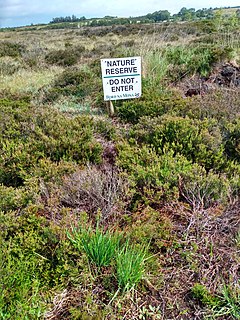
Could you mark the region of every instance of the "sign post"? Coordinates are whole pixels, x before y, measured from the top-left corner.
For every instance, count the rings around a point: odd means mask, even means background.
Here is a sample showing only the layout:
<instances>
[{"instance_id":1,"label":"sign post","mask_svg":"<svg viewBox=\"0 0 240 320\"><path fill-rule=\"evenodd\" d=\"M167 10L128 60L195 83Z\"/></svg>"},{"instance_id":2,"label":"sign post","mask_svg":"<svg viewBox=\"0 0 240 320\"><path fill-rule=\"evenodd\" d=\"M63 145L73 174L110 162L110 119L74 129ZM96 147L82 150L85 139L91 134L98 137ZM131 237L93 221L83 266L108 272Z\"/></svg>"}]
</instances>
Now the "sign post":
<instances>
[{"instance_id":1,"label":"sign post","mask_svg":"<svg viewBox=\"0 0 240 320\"><path fill-rule=\"evenodd\" d=\"M108 102L109 112L112 116L114 112L113 105L111 101L112 100L129 99L135 98L139 98L141 95L141 57L128 57L126 58L121 58L101 59L102 80L103 84L104 96L104 100Z\"/></svg>"}]
</instances>

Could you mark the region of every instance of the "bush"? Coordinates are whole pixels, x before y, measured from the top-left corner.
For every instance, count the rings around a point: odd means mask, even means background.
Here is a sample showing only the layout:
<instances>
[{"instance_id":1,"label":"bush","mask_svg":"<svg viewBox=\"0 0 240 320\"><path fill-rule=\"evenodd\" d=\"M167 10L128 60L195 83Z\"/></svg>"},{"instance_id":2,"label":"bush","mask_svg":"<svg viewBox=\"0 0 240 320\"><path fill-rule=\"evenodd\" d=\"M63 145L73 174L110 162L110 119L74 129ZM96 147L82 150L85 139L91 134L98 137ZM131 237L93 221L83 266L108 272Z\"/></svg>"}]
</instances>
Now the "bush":
<instances>
[{"instance_id":1,"label":"bush","mask_svg":"<svg viewBox=\"0 0 240 320\"><path fill-rule=\"evenodd\" d=\"M25 210L21 214L12 212L0 213L0 312L1 318L8 319L35 319L42 318L51 294L51 290L57 286L65 286L71 274L71 281L79 275L74 258L77 254L69 247L70 243L61 236L61 228L53 225L45 218L41 216L41 211L36 207L32 206ZM80 260L77 261L79 266Z\"/></svg>"},{"instance_id":2,"label":"bush","mask_svg":"<svg viewBox=\"0 0 240 320\"><path fill-rule=\"evenodd\" d=\"M22 185L36 170L41 159L48 159L54 162L58 162L62 160L69 161L74 161L81 164L90 162L97 163L101 163L102 146L93 139L93 121L89 118L82 117L68 118L57 112L50 109L36 109L29 104L29 97L24 96L22 97L0 99L0 114L4 120L0 122L0 131L1 135L0 142L0 183L9 186L17 187Z\"/></svg>"},{"instance_id":3,"label":"bush","mask_svg":"<svg viewBox=\"0 0 240 320\"><path fill-rule=\"evenodd\" d=\"M181 154L190 161L199 163L209 169L215 168L216 169L221 168L224 162L224 147L222 142L222 138L220 130L215 120L205 120L203 121L165 115L164 116L155 118L145 117L141 118L138 124L134 126L130 132L130 137L136 140L139 145L146 144L153 147L159 155L163 154L164 152L173 151L174 155Z\"/></svg>"},{"instance_id":4,"label":"bush","mask_svg":"<svg viewBox=\"0 0 240 320\"><path fill-rule=\"evenodd\" d=\"M23 188L20 188L16 189L12 187L6 187L2 185L0 185L0 211L5 212L13 210L21 210L22 208L27 206L31 201L33 197L33 196L30 191Z\"/></svg>"},{"instance_id":5,"label":"bush","mask_svg":"<svg viewBox=\"0 0 240 320\"><path fill-rule=\"evenodd\" d=\"M71 66L77 63L82 54L85 50L85 47L81 46L77 46L77 47L65 49L66 50L58 50L52 51L45 56L45 61L49 64L53 64L63 66Z\"/></svg>"},{"instance_id":6,"label":"bush","mask_svg":"<svg viewBox=\"0 0 240 320\"><path fill-rule=\"evenodd\" d=\"M101 212L101 223L105 223L119 215L125 211L128 204L130 202L131 196L129 189L129 184L126 178L122 177L118 171L110 166L107 166L101 169L97 169L96 167L88 167L83 170L74 172L74 173L65 177L62 184L61 191L61 203L66 206L80 209L87 212L91 217L95 217L99 209Z\"/></svg>"},{"instance_id":7,"label":"bush","mask_svg":"<svg viewBox=\"0 0 240 320\"><path fill-rule=\"evenodd\" d=\"M55 79L50 88L46 90L45 98L45 102L48 101L52 102L58 99L62 96L74 96L81 99L91 94L95 95L99 92L101 87L100 80L95 77L89 70L83 70L74 68L67 69Z\"/></svg>"},{"instance_id":8,"label":"bush","mask_svg":"<svg viewBox=\"0 0 240 320\"><path fill-rule=\"evenodd\" d=\"M161 155L157 155L156 151L150 147L144 145L141 147L132 147L128 144L120 144L118 147L119 154L118 155L117 163L128 175L135 186L134 195L133 199L136 201L144 202L149 205L159 205L161 201L178 199L179 195L178 188L178 183L179 175L189 171L192 165L184 156L178 155L174 156L172 150Z\"/></svg>"},{"instance_id":9,"label":"bush","mask_svg":"<svg viewBox=\"0 0 240 320\"><path fill-rule=\"evenodd\" d=\"M20 44L6 41L2 41L4 42L1 42L0 51L0 57L8 56L13 57L17 57L21 55L21 54L24 50L24 46Z\"/></svg>"},{"instance_id":10,"label":"bush","mask_svg":"<svg viewBox=\"0 0 240 320\"><path fill-rule=\"evenodd\" d=\"M190 171L182 175L180 181L180 193L184 200L190 204L195 211L203 210L220 203L225 204L228 200L230 188L230 182L225 175L217 174L212 171L206 172L206 170L199 166L195 165Z\"/></svg>"},{"instance_id":11,"label":"bush","mask_svg":"<svg viewBox=\"0 0 240 320\"><path fill-rule=\"evenodd\" d=\"M230 159L235 160L239 163L240 163L240 120L237 120L232 123L230 123L226 126L225 131L224 144L225 142L225 150L227 155Z\"/></svg>"},{"instance_id":12,"label":"bush","mask_svg":"<svg viewBox=\"0 0 240 320\"><path fill-rule=\"evenodd\" d=\"M142 97L138 99L134 99L127 101L121 102L117 108L117 113L120 118L127 122L130 122L136 124L141 117L147 116L152 117L161 116L166 113L171 112L175 113L175 110L180 110L184 108L186 104L186 100L183 99L179 94L171 92L164 92L160 90L154 89L146 84Z\"/></svg>"}]
</instances>

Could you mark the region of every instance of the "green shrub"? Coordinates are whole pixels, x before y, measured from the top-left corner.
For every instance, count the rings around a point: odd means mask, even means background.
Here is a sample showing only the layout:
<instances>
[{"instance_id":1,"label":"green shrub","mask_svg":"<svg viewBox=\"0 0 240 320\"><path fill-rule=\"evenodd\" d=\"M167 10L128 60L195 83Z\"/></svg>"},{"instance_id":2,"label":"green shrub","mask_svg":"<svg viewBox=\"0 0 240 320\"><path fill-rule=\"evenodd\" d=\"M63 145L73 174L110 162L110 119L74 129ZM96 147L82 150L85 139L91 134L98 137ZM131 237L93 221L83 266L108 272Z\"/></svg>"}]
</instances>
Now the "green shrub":
<instances>
[{"instance_id":1,"label":"green shrub","mask_svg":"<svg viewBox=\"0 0 240 320\"><path fill-rule=\"evenodd\" d=\"M82 264L79 256L71 247L69 242L62 235L61 227L53 224L47 219L41 216L43 212L36 206L30 206L21 212L20 216L19 212L0 212L0 317L4 319L35 319L42 318L52 293L56 287L67 285L69 279L73 282L79 277L79 272L78 268ZM78 262L76 267L76 258ZM63 223L62 229L65 228Z\"/></svg>"},{"instance_id":2,"label":"green shrub","mask_svg":"<svg viewBox=\"0 0 240 320\"><path fill-rule=\"evenodd\" d=\"M20 56L24 49L24 46L20 44L6 41L2 41L4 42L1 42L0 51L0 57L9 56L14 57L16 57Z\"/></svg>"},{"instance_id":3,"label":"green shrub","mask_svg":"<svg viewBox=\"0 0 240 320\"><path fill-rule=\"evenodd\" d=\"M54 64L62 66L71 66L77 63L82 54L85 50L85 47L81 46L77 46L77 47L65 49L66 50L57 50L49 52L45 57L45 61L49 64Z\"/></svg>"},{"instance_id":4,"label":"green shrub","mask_svg":"<svg viewBox=\"0 0 240 320\"><path fill-rule=\"evenodd\" d=\"M172 232L173 226L171 219L165 214L160 211L156 211L150 207L146 207L145 209L140 212L138 211L132 215L132 221L127 226L127 231L133 241L138 243L141 245L149 245L149 249L156 253L165 248L169 245L171 246L171 241L173 238Z\"/></svg>"},{"instance_id":5,"label":"green shrub","mask_svg":"<svg viewBox=\"0 0 240 320\"><path fill-rule=\"evenodd\" d=\"M0 185L0 211L4 211L5 212L13 210L21 210L22 208L27 206L31 201L33 196L30 191L23 188L20 188L16 189L12 187L7 187L3 185Z\"/></svg>"},{"instance_id":6,"label":"green shrub","mask_svg":"<svg viewBox=\"0 0 240 320\"><path fill-rule=\"evenodd\" d=\"M56 111L49 109L37 109L29 104L29 97L24 97L0 99L0 114L4 120L0 121L0 131L1 135L0 142L0 183L9 186L17 187L23 184L26 179L32 177L33 172L37 172L38 163L42 159L48 159L53 162L66 161L81 163L85 163L92 162L97 163L101 162L102 146L93 139L93 131L94 125L92 120L88 117L84 117L68 118Z\"/></svg>"},{"instance_id":7,"label":"green shrub","mask_svg":"<svg viewBox=\"0 0 240 320\"><path fill-rule=\"evenodd\" d=\"M0 315L1 319L29 319L29 317L36 319L42 318L46 307L44 299L42 297L43 290L40 280L40 274L45 271L41 263L41 259L35 257L30 255L26 256L21 254L17 256L12 252L6 249L1 247L0 258L0 272L1 276L0 283Z\"/></svg>"},{"instance_id":8,"label":"green shrub","mask_svg":"<svg viewBox=\"0 0 240 320\"><path fill-rule=\"evenodd\" d=\"M225 129L225 135L224 139L225 145L225 150L227 155L230 159L235 160L239 163L240 163L240 120L237 120L232 123L228 124Z\"/></svg>"},{"instance_id":9,"label":"green shrub","mask_svg":"<svg viewBox=\"0 0 240 320\"><path fill-rule=\"evenodd\" d=\"M117 113L120 118L127 122L137 123L141 117L147 116L152 117L161 116L166 113L171 112L175 113L175 110L180 110L184 108L186 104L186 100L183 99L178 93L163 91L155 89L148 85L143 89L143 96L139 99L134 99L127 101L121 102L119 106L117 106Z\"/></svg>"},{"instance_id":10,"label":"green shrub","mask_svg":"<svg viewBox=\"0 0 240 320\"><path fill-rule=\"evenodd\" d=\"M58 99L62 96L74 96L79 98L83 98L91 94L97 95L100 90L101 86L100 80L93 75L90 70L83 70L74 68L67 69L61 74L57 77L49 89L46 90L44 101L54 101Z\"/></svg>"},{"instance_id":11,"label":"green shrub","mask_svg":"<svg viewBox=\"0 0 240 320\"><path fill-rule=\"evenodd\" d=\"M216 204L225 204L229 197L230 185L230 181L225 175L221 174L217 174L212 171L206 172L206 170L198 165L194 165L191 170L181 176L180 183L180 193L183 198L191 205L194 210L199 210L206 209Z\"/></svg>"},{"instance_id":12,"label":"green shrub","mask_svg":"<svg viewBox=\"0 0 240 320\"><path fill-rule=\"evenodd\" d=\"M130 180L132 180L135 185L135 192L134 199L137 201L143 201L149 205L159 205L160 201L165 200L170 200L178 199L179 196L178 185L179 176L190 169L192 165L184 156L178 155L174 156L174 152L169 151L161 155L157 155L156 151L152 148L144 145L140 147L137 146L133 147L126 143L118 145L118 155L117 164L127 173Z\"/></svg>"},{"instance_id":13,"label":"green shrub","mask_svg":"<svg viewBox=\"0 0 240 320\"><path fill-rule=\"evenodd\" d=\"M160 156L164 152L171 151L175 154L181 154L186 157L189 161L196 162L204 166L208 169L215 168L221 168L224 162L224 157L223 153L224 149L221 133L216 121L214 120L205 120L203 121L165 115L164 116L155 118L145 117L141 118L138 124L134 126L130 132L130 137L135 139L140 145L146 144L153 147Z\"/></svg>"}]
</instances>

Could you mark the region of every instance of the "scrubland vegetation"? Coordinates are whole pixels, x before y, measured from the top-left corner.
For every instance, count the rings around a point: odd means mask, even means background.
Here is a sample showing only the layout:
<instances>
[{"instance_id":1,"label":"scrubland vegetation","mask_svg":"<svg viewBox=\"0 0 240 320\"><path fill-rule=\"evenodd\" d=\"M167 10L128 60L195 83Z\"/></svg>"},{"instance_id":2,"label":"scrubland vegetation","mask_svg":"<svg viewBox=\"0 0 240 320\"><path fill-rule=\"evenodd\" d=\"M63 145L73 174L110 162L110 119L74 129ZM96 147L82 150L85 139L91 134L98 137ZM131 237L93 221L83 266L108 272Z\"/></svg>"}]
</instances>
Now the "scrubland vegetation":
<instances>
[{"instance_id":1,"label":"scrubland vegetation","mask_svg":"<svg viewBox=\"0 0 240 320\"><path fill-rule=\"evenodd\" d=\"M17 29L13 31L4 29L0 34L0 319L240 319L240 198L240 25L237 16L224 17L218 14L212 20L142 24L50 30ZM100 65L100 58L136 56L142 56L143 78L143 93L140 99L114 101L116 112L113 118L109 118L103 98Z\"/></svg>"}]
</instances>

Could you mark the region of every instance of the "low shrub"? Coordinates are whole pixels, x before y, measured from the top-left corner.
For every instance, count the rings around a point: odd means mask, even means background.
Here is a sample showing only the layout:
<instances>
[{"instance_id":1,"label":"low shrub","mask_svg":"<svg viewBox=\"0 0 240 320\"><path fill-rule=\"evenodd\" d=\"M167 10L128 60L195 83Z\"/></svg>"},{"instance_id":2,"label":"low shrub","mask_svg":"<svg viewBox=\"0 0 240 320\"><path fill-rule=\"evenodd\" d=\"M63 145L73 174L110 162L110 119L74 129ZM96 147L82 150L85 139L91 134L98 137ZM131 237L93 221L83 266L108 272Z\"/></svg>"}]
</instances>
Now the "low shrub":
<instances>
[{"instance_id":1,"label":"low shrub","mask_svg":"<svg viewBox=\"0 0 240 320\"><path fill-rule=\"evenodd\" d=\"M191 170L181 176L180 181L180 194L188 204L189 203L194 210L199 211L210 207L219 204L226 204L229 197L230 185L230 181L225 175L221 174L217 174L212 171L206 172L206 170L198 165L194 165Z\"/></svg>"},{"instance_id":2,"label":"low shrub","mask_svg":"<svg viewBox=\"0 0 240 320\"><path fill-rule=\"evenodd\" d=\"M145 209L140 211L138 209L135 214L133 212L131 223L126 224L126 230L130 236L133 241L141 245L147 246L148 244L152 252L159 253L157 252L166 250L169 245L171 245L173 237L172 231L173 229L173 224L170 218L163 212L155 210L150 207L146 207Z\"/></svg>"},{"instance_id":3,"label":"low shrub","mask_svg":"<svg viewBox=\"0 0 240 320\"><path fill-rule=\"evenodd\" d=\"M131 195L129 183L127 179L121 176L121 174L114 168L110 166L99 169L96 167L88 167L82 170L79 170L65 177L60 188L61 194L61 202L65 207L77 208L87 212L94 219L99 209L101 212L101 217L100 219L101 223L106 223L111 220L124 213L131 199Z\"/></svg>"},{"instance_id":4,"label":"low shrub","mask_svg":"<svg viewBox=\"0 0 240 320\"><path fill-rule=\"evenodd\" d=\"M133 138L140 145L146 144L153 147L159 155L172 150L174 154L181 154L190 161L199 163L209 169L220 169L224 162L224 148L220 128L219 128L216 120L194 120L187 118L164 115L156 118L142 117L137 125L134 126L130 132L130 138Z\"/></svg>"},{"instance_id":5,"label":"low shrub","mask_svg":"<svg viewBox=\"0 0 240 320\"><path fill-rule=\"evenodd\" d=\"M225 138L224 136L225 151L228 157L233 160L238 161L236 162L240 163L240 120L238 119L232 123L228 123L225 128Z\"/></svg>"},{"instance_id":6,"label":"low shrub","mask_svg":"<svg viewBox=\"0 0 240 320\"><path fill-rule=\"evenodd\" d=\"M229 91L228 89L220 88L216 89L211 90L203 95L194 96L190 99L188 99L185 108L179 109L175 114L184 117L188 117L193 119L197 119L204 120L205 118L212 119L216 119L218 122L220 127L226 126L228 122L233 122L239 115L240 93L238 90Z\"/></svg>"},{"instance_id":7,"label":"low shrub","mask_svg":"<svg viewBox=\"0 0 240 320\"><path fill-rule=\"evenodd\" d=\"M147 85L144 89L142 97L138 99L134 99L122 102L117 105L117 115L124 121L136 124L141 117L147 116L152 117L161 116L167 112L173 113L177 110L185 109L186 101L177 93L172 92L157 90Z\"/></svg>"},{"instance_id":8,"label":"low shrub","mask_svg":"<svg viewBox=\"0 0 240 320\"><path fill-rule=\"evenodd\" d=\"M136 146L131 146L127 143L118 145L118 152L117 165L127 173L129 178L134 184L134 191L133 201L139 202L143 202L148 205L159 205L161 201L170 200L175 200L179 198L178 181L181 174L188 172L192 165L184 156L180 155L175 156L173 151L166 152L159 156L154 149L145 145L140 147Z\"/></svg>"},{"instance_id":9,"label":"low shrub","mask_svg":"<svg viewBox=\"0 0 240 320\"><path fill-rule=\"evenodd\" d=\"M1 135L0 142L0 183L9 186L17 187L23 185L24 181L32 177L33 172L37 173L36 169L41 159L48 159L54 162L65 161L76 162L82 164L90 162L96 163L100 163L102 150L100 143L97 143L93 137L93 121L88 117L84 117L68 118L56 111L49 109L37 109L29 104L29 97L23 96L24 97L5 98L0 100L0 114L4 120L0 122L0 131Z\"/></svg>"},{"instance_id":10,"label":"low shrub","mask_svg":"<svg viewBox=\"0 0 240 320\"><path fill-rule=\"evenodd\" d=\"M6 41L2 41L4 42L1 42L0 51L0 57L8 56L13 57L17 57L21 55L21 54L24 50L25 49L24 46L18 43L10 42Z\"/></svg>"},{"instance_id":11,"label":"low shrub","mask_svg":"<svg viewBox=\"0 0 240 320\"><path fill-rule=\"evenodd\" d=\"M0 211L5 212L13 210L20 210L28 205L31 201L33 197L33 196L30 191L23 188L19 188L7 187L3 185L0 185Z\"/></svg>"},{"instance_id":12,"label":"low shrub","mask_svg":"<svg viewBox=\"0 0 240 320\"><path fill-rule=\"evenodd\" d=\"M0 75L4 76L11 75L18 71L18 70L22 68L22 64L21 61L17 60L16 58L10 57L6 56L8 57L1 57L0 60Z\"/></svg>"},{"instance_id":13,"label":"low shrub","mask_svg":"<svg viewBox=\"0 0 240 320\"><path fill-rule=\"evenodd\" d=\"M46 102L50 102L54 101L58 99L62 96L74 96L80 99L85 97L90 94L97 95L101 89L101 85L100 80L93 75L90 70L86 70L74 68L69 68L62 72L55 80L50 87L46 91L44 101Z\"/></svg>"},{"instance_id":14,"label":"low shrub","mask_svg":"<svg viewBox=\"0 0 240 320\"><path fill-rule=\"evenodd\" d=\"M72 66L77 63L82 54L85 50L85 47L78 45L80 46L73 47L63 50L57 50L49 52L45 57L45 61L49 64L53 64L66 67L68 66Z\"/></svg>"},{"instance_id":15,"label":"low shrub","mask_svg":"<svg viewBox=\"0 0 240 320\"><path fill-rule=\"evenodd\" d=\"M71 276L71 281L79 276L79 272L76 266L76 257L78 257L78 266L81 265L79 257L71 247L69 241L61 236L61 228L53 225L45 218L41 216L41 211L35 206L29 207L20 214L17 212L0 212L0 313L0 317L6 319L33 319L43 318L49 299L51 299L51 289L55 290L58 286L65 286Z\"/></svg>"}]
</instances>

